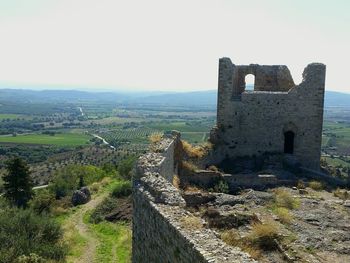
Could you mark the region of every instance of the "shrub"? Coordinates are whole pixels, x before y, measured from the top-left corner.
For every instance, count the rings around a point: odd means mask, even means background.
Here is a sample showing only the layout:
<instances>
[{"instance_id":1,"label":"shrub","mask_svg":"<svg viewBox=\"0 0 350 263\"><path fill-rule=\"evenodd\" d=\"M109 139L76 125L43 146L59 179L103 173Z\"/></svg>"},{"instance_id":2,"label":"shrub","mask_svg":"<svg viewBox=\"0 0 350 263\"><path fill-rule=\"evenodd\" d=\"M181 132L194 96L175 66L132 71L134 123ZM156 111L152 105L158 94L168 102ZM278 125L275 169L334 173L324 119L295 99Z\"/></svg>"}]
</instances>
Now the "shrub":
<instances>
[{"instance_id":1,"label":"shrub","mask_svg":"<svg viewBox=\"0 0 350 263\"><path fill-rule=\"evenodd\" d=\"M149 139L152 144L154 144L160 142L162 140L163 134L161 133L154 133L150 135Z\"/></svg>"},{"instance_id":2,"label":"shrub","mask_svg":"<svg viewBox=\"0 0 350 263\"><path fill-rule=\"evenodd\" d=\"M50 213L51 209L52 206L55 200L55 198L53 194L47 189L42 189L36 193L34 197L30 202L30 207L38 214L46 213Z\"/></svg>"},{"instance_id":3,"label":"shrub","mask_svg":"<svg viewBox=\"0 0 350 263\"><path fill-rule=\"evenodd\" d=\"M204 157L207 153L208 149L207 150L205 146L199 146L201 145L194 146L189 143L186 141L182 140L182 143L184 151L190 158L194 158L199 159Z\"/></svg>"},{"instance_id":4,"label":"shrub","mask_svg":"<svg viewBox=\"0 0 350 263\"><path fill-rule=\"evenodd\" d=\"M57 199L67 196L72 194L73 191L81 187L82 182L88 186L94 182L99 181L103 178L107 176L107 173L103 170L97 167L89 165L84 166L80 165L70 165L60 170L55 173L49 188L55 195Z\"/></svg>"},{"instance_id":5,"label":"shrub","mask_svg":"<svg viewBox=\"0 0 350 263\"><path fill-rule=\"evenodd\" d=\"M275 192L275 203L277 207L283 207L289 209L294 209L298 208L300 204L300 200L299 199L292 196L288 191L281 189L276 189Z\"/></svg>"},{"instance_id":6,"label":"shrub","mask_svg":"<svg viewBox=\"0 0 350 263\"><path fill-rule=\"evenodd\" d=\"M60 225L48 217L42 215L38 215L30 209L25 210L12 208L13 209L7 209L0 212L0 263L15 262L16 259L23 255L30 255L30 253L34 253L47 261L52 260L62 261L65 257L66 253L66 248L62 241L62 237L63 233Z\"/></svg>"},{"instance_id":7,"label":"shrub","mask_svg":"<svg viewBox=\"0 0 350 263\"><path fill-rule=\"evenodd\" d=\"M54 207L61 207L65 209L68 209L72 207L73 206L71 201L71 197L70 196L66 196L58 200L56 200L53 206Z\"/></svg>"},{"instance_id":8,"label":"shrub","mask_svg":"<svg viewBox=\"0 0 350 263\"><path fill-rule=\"evenodd\" d=\"M122 161L118 164L118 168L117 169L121 177L125 179L130 180L132 176L132 169L133 169L137 158L134 156L132 156Z\"/></svg>"},{"instance_id":9,"label":"shrub","mask_svg":"<svg viewBox=\"0 0 350 263\"><path fill-rule=\"evenodd\" d=\"M132 191L132 186L130 181L121 181L113 187L111 195L114 197L120 198L121 197L125 197L131 195Z\"/></svg>"},{"instance_id":10,"label":"shrub","mask_svg":"<svg viewBox=\"0 0 350 263\"><path fill-rule=\"evenodd\" d=\"M317 191L319 191L323 189L323 186L321 182L316 181L313 181L309 182L309 187L314 190Z\"/></svg>"},{"instance_id":11,"label":"shrub","mask_svg":"<svg viewBox=\"0 0 350 263\"><path fill-rule=\"evenodd\" d=\"M247 236L248 239L251 244L256 245L263 249L274 249L276 248L276 244L275 240L279 238L278 229L277 225L273 222L267 222L265 223L259 223L253 224L251 233Z\"/></svg>"},{"instance_id":12,"label":"shrub","mask_svg":"<svg viewBox=\"0 0 350 263\"><path fill-rule=\"evenodd\" d=\"M203 226L201 219L198 217L193 216L189 216L181 219L180 222L183 227L187 229L198 230L202 228Z\"/></svg>"},{"instance_id":13,"label":"shrub","mask_svg":"<svg viewBox=\"0 0 350 263\"><path fill-rule=\"evenodd\" d=\"M274 212L279 218L281 222L286 224L290 224L293 218L293 217L290 213L288 209L283 207L277 207L274 211Z\"/></svg>"},{"instance_id":14,"label":"shrub","mask_svg":"<svg viewBox=\"0 0 350 263\"><path fill-rule=\"evenodd\" d=\"M215 184L213 188L212 188L208 190L212 192L225 193L229 193L229 186L227 182L223 180L218 181L216 184Z\"/></svg>"}]
</instances>

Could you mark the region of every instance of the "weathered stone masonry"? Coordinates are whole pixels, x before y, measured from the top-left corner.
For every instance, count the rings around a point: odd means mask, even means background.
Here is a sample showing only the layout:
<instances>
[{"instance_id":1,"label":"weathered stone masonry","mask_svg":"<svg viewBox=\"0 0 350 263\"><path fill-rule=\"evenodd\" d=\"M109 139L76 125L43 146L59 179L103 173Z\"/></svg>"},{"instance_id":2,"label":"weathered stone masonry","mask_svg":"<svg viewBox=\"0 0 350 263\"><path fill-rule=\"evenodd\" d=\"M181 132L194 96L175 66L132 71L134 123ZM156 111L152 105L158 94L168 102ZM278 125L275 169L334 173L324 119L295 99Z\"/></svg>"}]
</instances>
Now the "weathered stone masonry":
<instances>
[{"instance_id":1,"label":"weathered stone masonry","mask_svg":"<svg viewBox=\"0 0 350 263\"><path fill-rule=\"evenodd\" d=\"M186 204L178 189L173 186L171 182L174 174L176 174L177 160L176 153L181 145L178 135L174 134L173 137L163 140L157 150L157 153L150 153L146 154L140 158L136 167L136 171L133 182L133 246L132 263L205 263L209 262L214 263L233 262L242 263L255 262L247 254L242 252L239 248L235 248L228 246L210 229L190 230L183 228L180 221L190 213L184 209Z\"/></svg>"},{"instance_id":2,"label":"weathered stone masonry","mask_svg":"<svg viewBox=\"0 0 350 263\"><path fill-rule=\"evenodd\" d=\"M286 153L291 154L306 168L319 170L321 148L325 79L325 65L317 63L309 64L303 72L303 80L299 85L295 85L289 71L286 66L269 66L252 64L247 66L235 66L229 58L221 58L219 65L219 73L217 119L217 126L211 131L211 140L217 146L213 162L219 163L226 158L234 158L244 156L257 156L267 153ZM255 79L254 91L245 91L245 78L246 74L253 74Z\"/></svg>"},{"instance_id":3,"label":"weathered stone masonry","mask_svg":"<svg viewBox=\"0 0 350 263\"><path fill-rule=\"evenodd\" d=\"M236 66L227 58L220 59L217 119L217 126L212 130L210 138L214 145L214 149L210 153L206 161L216 164L226 159L248 156L257 156L265 154L285 154L296 159L306 168L319 170L325 79L325 65L316 63L308 65L304 71L302 84L295 86L287 66L262 66L258 65ZM256 262L238 248L227 246L215 231L205 228L198 230L184 228L180 220L192 214L185 209L186 203L179 190L172 185L173 179L177 172L178 164L181 160L182 146L179 133L173 133L159 143L153 152L141 156L136 166L136 172L133 179L133 248L132 263L191 263ZM235 182L238 175L217 175L212 171L202 171L203 180L210 181L212 177L218 176L222 179L228 177ZM255 74L255 86L254 91L245 91L245 78L246 74ZM247 177L247 185L252 180ZM275 179L268 177L263 181Z\"/></svg>"}]
</instances>

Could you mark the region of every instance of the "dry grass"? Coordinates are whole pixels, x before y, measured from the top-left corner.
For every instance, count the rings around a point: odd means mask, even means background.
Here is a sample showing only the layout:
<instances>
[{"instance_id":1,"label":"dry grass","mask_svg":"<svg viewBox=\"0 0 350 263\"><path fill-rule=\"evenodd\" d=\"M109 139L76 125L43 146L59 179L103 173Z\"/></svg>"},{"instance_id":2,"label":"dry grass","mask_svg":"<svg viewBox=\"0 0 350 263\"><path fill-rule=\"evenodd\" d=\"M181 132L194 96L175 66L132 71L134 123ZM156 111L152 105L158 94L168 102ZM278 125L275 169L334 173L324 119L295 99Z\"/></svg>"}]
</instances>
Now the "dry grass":
<instances>
[{"instance_id":1,"label":"dry grass","mask_svg":"<svg viewBox=\"0 0 350 263\"><path fill-rule=\"evenodd\" d=\"M194 230L198 230L203 228L203 225L201 219L199 217L191 216L187 216L189 217L185 217L180 220L181 225L185 228L188 229Z\"/></svg>"},{"instance_id":2,"label":"dry grass","mask_svg":"<svg viewBox=\"0 0 350 263\"><path fill-rule=\"evenodd\" d=\"M182 163L182 167L183 169L188 171L193 172L199 169L198 168L195 164L191 163L193 162L184 161Z\"/></svg>"},{"instance_id":3,"label":"dry grass","mask_svg":"<svg viewBox=\"0 0 350 263\"><path fill-rule=\"evenodd\" d=\"M161 141L163 137L162 133L154 133L149 136L149 141L153 144L157 143Z\"/></svg>"},{"instance_id":4,"label":"dry grass","mask_svg":"<svg viewBox=\"0 0 350 263\"><path fill-rule=\"evenodd\" d=\"M314 190L317 191L321 191L323 188L323 186L321 182L316 181L313 181L309 182L309 187Z\"/></svg>"},{"instance_id":5,"label":"dry grass","mask_svg":"<svg viewBox=\"0 0 350 263\"><path fill-rule=\"evenodd\" d=\"M202 158L207 154L208 150L208 148L204 145L200 145L194 146L186 141L182 140L182 142L183 148L185 152L190 158L194 158L198 159Z\"/></svg>"},{"instance_id":6,"label":"dry grass","mask_svg":"<svg viewBox=\"0 0 350 263\"><path fill-rule=\"evenodd\" d=\"M254 259L258 259L262 256L262 251L257 247L250 244L243 238L241 238L239 234L233 229L229 230L225 230L221 235L221 239L227 244L234 247L240 247L243 251L247 253Z\"/></svg>"},{"instance_id":7,"label":"dry grass","mask_svg":"<svg viewBox=\"0 0 350 263\"><path fill-rule=\"evenodd\" d=\"M178 189L180 189L180 183L181 185L180 179L178 175L174 175L173 178L173 182L172 182L174 186Z\"/></svg>"},{"instance_id":8,"label":"dry grass","mask_svg":"<svg viewBox=\"0 0 350 263\"><path fill-rule=\"evenodd\" d=\"M241 247L242 250L250 255L253 259L257 260L262 257L262 252L259 248L253 247L247 244L243 244Z\"/></svg>"},{"instance_id":9,"label":"dry grass","mask_svg":"<svg viewBox=\"0 0 350 263\"><path fill-rule=\"evenodd\" d=\"M345 200L350 199L350 195L348 191L344 189L337 188L333 193L334 196L339 198L343 200Z\"/></svg>"},{"instance_id":10,"label":"dry grass","mask_svg":"<svg viewBox=\"0 0 350 263\"><path fill-rule=\"evenodd\" d=\"M187 185L184 190L186 192L201 192L202 190L202 189L196 186L192 185Z\"/></svg>"},{"instance_id":11,"label":"dry grass","mask_svg":"<svg viewBox=\"0 0 350 263\"><path fill-rule=\"evenodd\" d=\"M233 229L232 229L224 231L221 235L221 239L227 244L231 246L240 246L242 244L242 240L239 234Z\"/></svg>"},{"instance_id":12,"label":"dry grass","mask_svg":"<svg viewBox=\"0 0 350 263\"><path fill-rule=\"evenodd\" d=\"M281 207L289 209L295 209L299 207L300 205L300 201L298 198L294 197L287 191L283 189L279 189L279 188L274 191L275 193L275 206L277 207Z\"/></svg>"},{"instance_id":13,"label":"dry grass","mask_svg":"<svg viewBox=\"0 0 350 263\"><path fill-rule=\"evenodd\" d=\"M233 229L225 231L221 234L221 239L229 245L236 247L240 247L244 251L251 255L252 258L257 259L261 257L263 250L272 250L276 249L277 241L280 237L279 233L279 229L276 223L272 221L269 221L265 223L256 223L252 225L252 229L250 233L245 237L241 238L237 231Z\"/></svg>"},{"instance_id":14,"label":"dry grass","mask_svg":"<svg viewBox=\"0 0 350 263\"><path fill-rule=\"evenodd\" d=\"M276 223L272 221L264 223L257 223L253 224L251 233L247 236L247 238L252 245L256 245L261 248L264 249L274 249L276 248L276 244L275 240L279 238L279 231L278 227Z\"/></svg>"},{"instance_id":15,"label":"dry grass","mask_svg":"<svg viewBox=\"0 0 350 263\"><path fill-rule=\"evenodd\" d=\"M274 212L278 217L281 222L282 223L286 224L290 224L292 222L293 218L293 217L287 208L281 207L276 207L278 208L274 209Z\"/></svg>"}]
</instances>

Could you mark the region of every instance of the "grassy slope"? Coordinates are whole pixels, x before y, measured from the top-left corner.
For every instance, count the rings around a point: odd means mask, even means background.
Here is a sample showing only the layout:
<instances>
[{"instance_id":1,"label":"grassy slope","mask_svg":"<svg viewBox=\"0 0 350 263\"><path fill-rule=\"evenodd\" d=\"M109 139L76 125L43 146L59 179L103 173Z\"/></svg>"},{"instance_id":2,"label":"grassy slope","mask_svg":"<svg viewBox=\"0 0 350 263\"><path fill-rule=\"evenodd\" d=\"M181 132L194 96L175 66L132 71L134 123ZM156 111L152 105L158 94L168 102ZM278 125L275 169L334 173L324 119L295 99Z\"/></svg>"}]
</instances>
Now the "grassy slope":
<instances>
[{"instance_id":1,"label":"grassy slope","mask_svg":"<svg viewBox=\"0 0 350 263\"><path fill-rule=\"evenodd\" d=\"M69 245L68 262L76 263L81 261L84 256L85 251L91 242L96 248L94 252L94 262L102 262L106 263L111 262L126 263L131 262L131 225L120 223L113 223L104 221L97 224L93 224L88 221L93 208L86 209L83 205L71 209L64 215L57 217L57 221L64 225L65 233L65 237ZM97 194L92 196L92 200L88 204L97 199L103 200L115 185L120 183L115 179L102 188ZM83 222L88 230L88 233L80 234L77 224L77 218L83 217Z\"/></svg>"},{"instance_id":2,"label":"grassy slope","mask_svg":"<svg viewBox=\"0 0 350 263\"><path fill-rule=\"evenodd\" d=\"M57 134L54 136L47 135L41 134L17 135L16 137L10 136L0 136L0 142L12 143L16 143L39 144L46 144L64 146L73 146L84 145L88 142L91 137L88 135L82 134L64 133L62 134Z\"/></svg>"},{"instance_id":3,"label":"grassy slope","mask_svg":"<svg viewBox=\"0 0 350 263\"><path fill-rule=\"evenodd\" d=\"M131 256L131 237L132 239L131 229L130 225L122 223L113 223L104 221L97 224L93 224L89 223L90 212L87 212L84 216L84 222L88 225L90 230L96 235L100 242L97 248L96 253L96 262L107 262L105 263L114 262L119 262L123 263L130 262Z\"/></svg>"}]
</instances>

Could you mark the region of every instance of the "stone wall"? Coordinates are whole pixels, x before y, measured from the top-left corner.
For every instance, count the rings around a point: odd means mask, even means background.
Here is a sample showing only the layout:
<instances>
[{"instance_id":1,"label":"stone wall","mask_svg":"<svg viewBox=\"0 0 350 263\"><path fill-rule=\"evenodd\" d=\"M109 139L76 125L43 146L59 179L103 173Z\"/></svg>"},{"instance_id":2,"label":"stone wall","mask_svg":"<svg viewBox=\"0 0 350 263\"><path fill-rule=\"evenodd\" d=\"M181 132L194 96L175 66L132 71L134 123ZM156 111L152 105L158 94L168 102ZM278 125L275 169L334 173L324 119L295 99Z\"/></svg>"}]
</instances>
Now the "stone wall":
<instances>
[{"instance_id":1,"label":"stone wall","mask_svg":"<svg viewBox=\"0 0 350 263\"><path fill-rule=\"evenodd\" d=\"M147 262L158 263L204 263L209 262L214 263L233 262L242 263L255 262L247 254L242 252L239 248L234 248L226 245L222 240L218 238L216 233L209 229L204 228L199 230L184 228L180 221L191 213L185 209L186 204L179 190L173 186L170 182L174 174L176 174L176 153L182 149L176 149L182 145L177 134L173 134L174 137L163 140L156 149L156 153L149 153L141 156L137 164L136 173L133 179L133 247L132 263L139 263Z\"/></svg>"},{"instance_id":2,"label":"stone wall","mask_svg":"<svg viewBox=\"0 0 350 263\"><path fill-rule=\"evenodd\" d=\"M278 179L275 175L269 174L258 174L254 173L246 174L223 174L219 172L204 170L198 170L189 175L183 176L181 178L181 183L183 186L190 185L195 185L201 188L206 189L213 188L219 181L223 181L227 183L230 191L234 191L238 189L248 188L257 189L263 189L269 187L275 187L281 185L295 184L295 180L284 180Z\"/></svg>"},{"instance_id":3,"label":"stone wall","mask_svg":"<svg viewBox=\"0 0 350 263\"><path fill-rule=\"evenodd\" d=\"M233 158L241 156L257 156L267 153L285 153L285 132L292 132L294 137L293 154L304 167L316 170L319 169L321 147L325 80L325 65L317 63L309 64L303 72L303 81L296 87L286 66L262 66L258 65L240 66L233 65L229 58L221 58L219 66L219 82L218 93L217 126L211 131L211 140L217 146L212 160L215 164L226 158ZM255 91L245 91L245 83L244 79L247 74L255 74Z\"/></svg>"}]
</instances>

